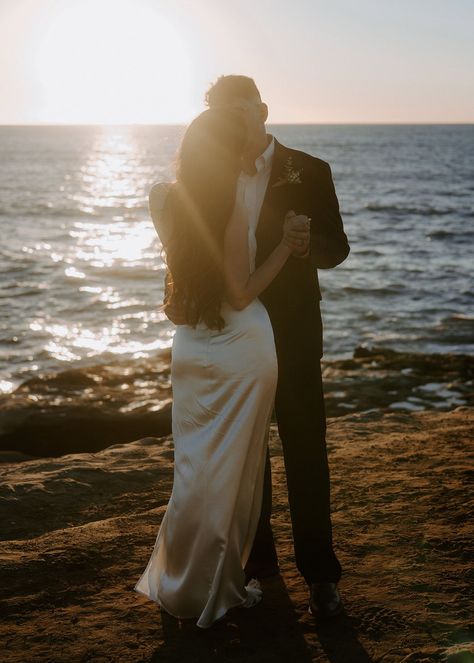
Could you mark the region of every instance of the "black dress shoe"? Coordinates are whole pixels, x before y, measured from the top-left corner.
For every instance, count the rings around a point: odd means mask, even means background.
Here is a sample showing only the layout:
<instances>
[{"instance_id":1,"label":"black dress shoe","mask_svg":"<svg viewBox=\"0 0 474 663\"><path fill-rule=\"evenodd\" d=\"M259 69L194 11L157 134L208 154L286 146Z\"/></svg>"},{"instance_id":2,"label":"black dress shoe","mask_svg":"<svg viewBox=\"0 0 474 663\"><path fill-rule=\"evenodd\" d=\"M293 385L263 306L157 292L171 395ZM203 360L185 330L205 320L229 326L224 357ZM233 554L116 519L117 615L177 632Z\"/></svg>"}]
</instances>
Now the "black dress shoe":
<instances>
[{"instance_id":1,"label":"black dress shoe","mask_svg":"<svg viewBox=\"0 0 474 663\"><path fill-rule=\"evenodd\" d=\"M315 617L324 618L329 618L340 614L343 610L343 604L336 583L332 582L316 582L310 584L310 594L308 611Z\"/></svg>"}]
</instances>

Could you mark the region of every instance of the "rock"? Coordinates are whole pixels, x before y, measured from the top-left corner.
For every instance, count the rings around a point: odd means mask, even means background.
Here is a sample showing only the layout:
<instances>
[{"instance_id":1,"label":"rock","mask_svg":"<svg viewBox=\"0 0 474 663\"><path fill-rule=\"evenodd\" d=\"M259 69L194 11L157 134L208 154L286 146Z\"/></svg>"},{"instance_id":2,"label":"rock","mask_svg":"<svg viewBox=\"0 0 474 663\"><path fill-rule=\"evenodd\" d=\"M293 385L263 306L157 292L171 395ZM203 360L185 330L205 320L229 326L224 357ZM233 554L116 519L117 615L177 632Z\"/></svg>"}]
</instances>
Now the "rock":
<instances>
[{"instance_id":1,"label":"rock","mask_svg":"<svg viewBox=\"0 0 474 663\"><path fill-rule=\"evenodd\" d=\"M171 410L170 355L169 349L150 359L130 360L66 371L29 380L21 385L11 394L0 399L0 452L18 452L36 457L54 457L65 453L94 452L116 443L130 442L144 436L162 437L171 433ZM382 348L359 348L355 350L353 359L326 361L322 362L327 416L344 416L349 412L384 411L388 408L403 411L439 409L446 411L462 405L474 405L474 358L464 355L402 353Z\"/></svg>"}]
</instances>

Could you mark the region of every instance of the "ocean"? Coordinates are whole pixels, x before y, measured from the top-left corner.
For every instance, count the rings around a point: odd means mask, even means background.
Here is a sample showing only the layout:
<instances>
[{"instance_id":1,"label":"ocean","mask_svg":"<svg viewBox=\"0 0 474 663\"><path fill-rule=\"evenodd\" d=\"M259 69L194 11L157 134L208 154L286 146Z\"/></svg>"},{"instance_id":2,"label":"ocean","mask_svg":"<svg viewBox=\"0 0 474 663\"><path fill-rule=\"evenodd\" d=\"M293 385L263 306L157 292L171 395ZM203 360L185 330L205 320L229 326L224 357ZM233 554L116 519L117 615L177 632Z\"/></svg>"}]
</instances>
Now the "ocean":
<instances>
[{"instance_id":1,"label":"ocean","mask_svg":"<svg viewBox=\"0 0 474 663\"><path fill-rule=\"evenodd\" d=\"M0 392L9 393L26 380L43 374L111 362L119 358L131 360L149 358L171 345L174 328L159 310L162 301L164 268L160 255L160 243L148 213L147 196L153 182L173 179L175 154L184 129L179 126L66 126L4 127L0 127L0 268L2 313L0 320ZM471 353L474 347L473 266L472 256L474 193L474 125L270 125L268 129L283 143L322 158L330 163L351 252L346 261L334 269L320 271L325 357L331 359L351 358L356 347L379 346L403 352L438 353Z\"/></svg>"}]
</instances>

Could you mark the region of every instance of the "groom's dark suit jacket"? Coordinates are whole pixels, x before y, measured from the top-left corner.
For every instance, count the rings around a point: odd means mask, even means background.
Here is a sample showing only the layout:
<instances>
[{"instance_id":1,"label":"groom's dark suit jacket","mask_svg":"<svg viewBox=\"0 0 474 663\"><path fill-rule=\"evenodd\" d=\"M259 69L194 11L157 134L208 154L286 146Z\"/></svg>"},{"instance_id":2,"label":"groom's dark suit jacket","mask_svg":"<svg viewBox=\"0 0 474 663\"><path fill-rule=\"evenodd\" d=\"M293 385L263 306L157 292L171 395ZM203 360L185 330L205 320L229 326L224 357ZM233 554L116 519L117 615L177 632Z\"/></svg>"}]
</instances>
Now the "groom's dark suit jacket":
<instances>
[{"instance_id":1,"label":"groom's dark suit jacket","mask_svg":"<svg viewBox=\"0 0 474 663\"><path fill-rule=\"evenodd\" d=\"M310 255L305 258L290 257L278 275L259 297L267 309L273 326L279 359L284 352L286 361L299 363L298 358L321 358L323 351L320 306L321 295L318 278L317 268L332 268L342 262L349 253L350 249L343 226L329 164L306 153L283 146L275 138L275 146L270 177L261 210L256 231L257 248L256 267L261 265L281 240L285 215L290 210L310 216Z\"/></svg>"}]
</instances>

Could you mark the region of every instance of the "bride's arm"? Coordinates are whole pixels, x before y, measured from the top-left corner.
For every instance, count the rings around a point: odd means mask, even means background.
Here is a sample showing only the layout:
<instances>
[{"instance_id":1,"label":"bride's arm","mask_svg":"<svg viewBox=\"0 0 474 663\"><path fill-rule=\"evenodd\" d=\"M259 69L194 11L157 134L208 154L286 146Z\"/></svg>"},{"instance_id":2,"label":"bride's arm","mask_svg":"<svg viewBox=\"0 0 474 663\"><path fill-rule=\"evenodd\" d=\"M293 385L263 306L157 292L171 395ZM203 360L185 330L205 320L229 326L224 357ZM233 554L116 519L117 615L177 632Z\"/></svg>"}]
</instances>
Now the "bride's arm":
<instances>
[{"instance_id":1,"label":"bride's arm","mask_svg":"<svg viewBox=\"0 0 474 663\"><path fill-rule=\"evenodd\" d=\"M242 310L262 292L271 282L283 267L291 253L293 248L285 242L284 235L281 241L265 261L254 272L250 274L248 238L248 222L245 209L242 204L236 203L233 213L226 228L224 240L224 270L227 299L230 305L235 309Z\"/></svg>"}]
</instances>

